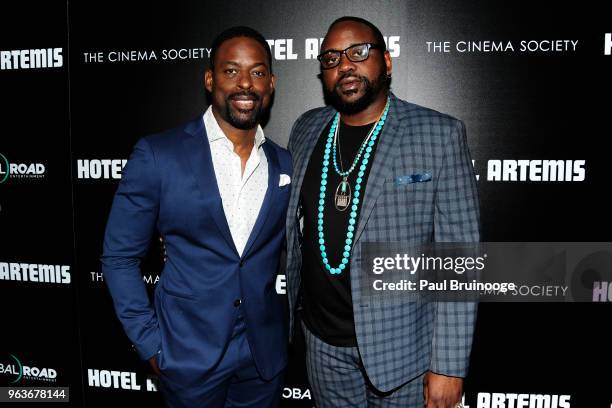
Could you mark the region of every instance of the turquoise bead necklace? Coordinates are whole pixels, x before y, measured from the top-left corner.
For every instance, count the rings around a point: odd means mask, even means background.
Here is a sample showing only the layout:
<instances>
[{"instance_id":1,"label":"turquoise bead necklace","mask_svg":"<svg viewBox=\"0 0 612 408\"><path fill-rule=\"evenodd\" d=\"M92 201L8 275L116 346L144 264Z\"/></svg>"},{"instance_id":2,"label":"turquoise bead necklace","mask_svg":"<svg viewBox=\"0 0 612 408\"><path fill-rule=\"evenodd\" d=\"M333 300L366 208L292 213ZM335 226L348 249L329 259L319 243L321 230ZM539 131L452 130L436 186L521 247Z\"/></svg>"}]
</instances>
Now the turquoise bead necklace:
<instances>
[{"instance_id":1,"label":"turquoise bead necklace","mask_svg":"<svg viewBox=\"0 0 612 408\"><path fill-rule=\"evenodd\" d=\"M346 172L338 169L336 158L336 146L340 117L340 113L336 113L329 131L324 150L317 221L317 226L321 256L325 268L333 275L340 274L347 266L351 252L357 217L362 182L374 145L387 117L390 102L388 97L384 111L362 144L350 168ZM352 202L347 232L341 260L337 267L330 266L327 256L324 232L324 209L330 160L329 159L333 149L333 164L335 172L343 178L336 190L335 199L335 206L340 211L344 211ZM352 196L347 178L356 167L361 157L361 162L355 183L354 192Z\"/></svg>"}]
</instances>

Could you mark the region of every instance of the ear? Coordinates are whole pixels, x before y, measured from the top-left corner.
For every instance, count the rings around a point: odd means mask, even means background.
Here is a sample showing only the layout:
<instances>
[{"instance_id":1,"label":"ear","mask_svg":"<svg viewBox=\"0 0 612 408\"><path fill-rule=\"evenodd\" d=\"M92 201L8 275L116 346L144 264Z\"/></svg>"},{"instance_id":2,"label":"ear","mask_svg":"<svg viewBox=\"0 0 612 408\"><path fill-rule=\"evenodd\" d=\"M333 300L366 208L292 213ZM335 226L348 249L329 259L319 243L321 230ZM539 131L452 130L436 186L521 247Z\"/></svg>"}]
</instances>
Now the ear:
<instances>
[{"instance_id":1,"label":"ear","mask_svg":"<svg viewBox=\"0 0 612 408\"><path fill-rule=\"evenodd\" d=\"M386 68L386 72L389 77L392 73L392 60L389 52L388 50L384 52L384 60Z\"/></svg>"},{"instance_id":2,"label":"ear","mask_svg":"<svg viewBox=\"0 0 612 408\"><path fill-rule=\"evenodd\" d=\"M209 92L212 92L213 82L213 73L211 69L210 68L206 70L204 78L205 89Z\"/></svg>"},{"instance_id":3,"label":"ear","mask_svg":"<svg viewBox=\"0 0 612 408\"><path fill-rule=\"evenodd\" d=\"M270 90L272 94L273 93L275 89L275 86L276 78L274 74L271 74L270 86Z\"/></svg>"}]
</instances>

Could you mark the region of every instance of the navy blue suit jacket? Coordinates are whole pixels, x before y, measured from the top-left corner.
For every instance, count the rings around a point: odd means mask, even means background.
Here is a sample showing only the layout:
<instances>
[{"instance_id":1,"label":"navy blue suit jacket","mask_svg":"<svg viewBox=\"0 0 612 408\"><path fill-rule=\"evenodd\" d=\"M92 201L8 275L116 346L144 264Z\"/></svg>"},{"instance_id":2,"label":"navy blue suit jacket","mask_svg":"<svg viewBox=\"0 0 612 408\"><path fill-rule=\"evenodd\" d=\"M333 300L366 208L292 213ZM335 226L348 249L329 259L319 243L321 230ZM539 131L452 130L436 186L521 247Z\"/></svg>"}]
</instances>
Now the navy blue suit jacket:
<instances>
[{"instance_id":1,"label":"navy blue suit jacket","mask_svg":"<svg viewBox=\"0 0 612 408\"><path fill-rule=\"evenodd\" d=\"M221 358L232 333L237 312L236 300L241 299L247 325L247 334L257 368L261 376L269 380L286 366L287 320L284 300L274 290L281 249L284 245L286 213L291 185L279 186L280 174L291 175L291 159L289 153L268 139L262 146L268 161L268 188L259 214L242 256L236 251L225 216L213 166L210 148L202 117L185 125L141 139L134 147L114 199L105 234L102 261L102 270L119 319L141 358L148 359L158 353L158 364L164 377L184 387L195 385L205 377ZM156 228L165 240L167 259L155 292L153 305L149 299L139 266Z\"/></svg>"}]
</instances>

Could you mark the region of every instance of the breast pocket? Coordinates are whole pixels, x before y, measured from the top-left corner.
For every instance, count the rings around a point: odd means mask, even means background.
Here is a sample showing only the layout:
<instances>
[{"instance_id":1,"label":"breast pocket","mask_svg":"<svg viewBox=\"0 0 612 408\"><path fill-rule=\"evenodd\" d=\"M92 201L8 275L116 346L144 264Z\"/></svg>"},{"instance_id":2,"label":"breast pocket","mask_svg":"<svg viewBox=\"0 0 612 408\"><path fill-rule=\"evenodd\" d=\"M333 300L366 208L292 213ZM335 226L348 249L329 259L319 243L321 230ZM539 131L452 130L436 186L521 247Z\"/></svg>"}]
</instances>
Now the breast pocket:
<instances>
[{"instance_id":1,"label":"breast pocket","mask_svg":"<svg viewBox=\"0 0 612 408\"><path fill-rule=\"evenodd\" d=\"M423 239L423 237L427 237L431 230L434 210L434 199L435 195L434 184L431 179L426 181L412 182L398 182L397 177L391 177L386 179L383 187L382 205L376 206L380 217L386 217L386 225L395 229L394 236L399 240L408 240Z\"/></svg>"},{"instance_id":2,"label":"breast pocket","mask_svg":"<svg viewBox=\"0 0 612 408\"><path fill-rule=\"evenodd\" d=\"M391 197L398 197L408 199L409 197L411 201L422 199L429 195L433 194L433 184L431 176L421 178L417 178L413 176L394 176L386 179L384 185L384 193Z\"/></svg>"},{"instance_id":3,"label":"breast pocket","mask_svg":"<svg viewBox=\"0 0 612 408\"><path fill-rule=\"evenodd\" d=\"M286 209L288 206L291 194L291 184L280 187L279 186L279 190L277 194L277 203L274 204L276 204L282 206L280 207Z\"/></svg>"}]
</instances>

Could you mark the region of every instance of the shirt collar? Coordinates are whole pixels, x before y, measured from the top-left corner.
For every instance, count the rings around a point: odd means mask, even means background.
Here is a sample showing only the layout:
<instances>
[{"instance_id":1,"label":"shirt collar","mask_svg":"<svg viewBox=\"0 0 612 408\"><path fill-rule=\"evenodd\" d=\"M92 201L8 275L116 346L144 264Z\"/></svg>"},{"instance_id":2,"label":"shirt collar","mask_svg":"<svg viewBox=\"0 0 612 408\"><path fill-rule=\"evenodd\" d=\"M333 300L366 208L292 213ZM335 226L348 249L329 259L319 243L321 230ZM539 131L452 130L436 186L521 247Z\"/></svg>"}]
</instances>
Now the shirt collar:
<instances>
[{"instance_id":1,"label":"shirt collar","mask_svg":"<svg viewBox=\"0 0 612 408\"><path fill-rule=\"evenodd\" d=\"M227 137L223 131L220 127L212 111L212 106L209 106L205 113L203 117L207 135L209 143L212 143L218 140L225 140L232 149L233 151L233 143ZM257 128L255 136L255 145L258 149L266 140L264 135L263 130L260 125L257 125Z\"/></svg>"}]
</instances>

